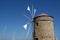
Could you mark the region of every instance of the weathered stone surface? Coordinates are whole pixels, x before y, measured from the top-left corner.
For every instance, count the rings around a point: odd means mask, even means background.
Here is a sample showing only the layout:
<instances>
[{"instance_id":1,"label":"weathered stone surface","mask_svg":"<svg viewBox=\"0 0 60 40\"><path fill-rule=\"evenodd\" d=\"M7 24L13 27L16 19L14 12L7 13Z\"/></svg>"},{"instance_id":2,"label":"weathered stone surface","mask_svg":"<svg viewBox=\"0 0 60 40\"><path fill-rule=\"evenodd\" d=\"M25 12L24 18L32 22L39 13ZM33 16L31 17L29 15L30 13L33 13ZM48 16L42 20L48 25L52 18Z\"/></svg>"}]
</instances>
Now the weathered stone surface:
<instances>
[{"instance_id":1,"label":"weathered stone surface","mask_svg":"<svg viewBox=\"0 0 60 40\"><path fill-rule=\"evenodd\" d=\"M54 35L54 27L53 18L49 16L41 16L34 19L34 40L55 40Z\"/></svg>"}]
</instances>

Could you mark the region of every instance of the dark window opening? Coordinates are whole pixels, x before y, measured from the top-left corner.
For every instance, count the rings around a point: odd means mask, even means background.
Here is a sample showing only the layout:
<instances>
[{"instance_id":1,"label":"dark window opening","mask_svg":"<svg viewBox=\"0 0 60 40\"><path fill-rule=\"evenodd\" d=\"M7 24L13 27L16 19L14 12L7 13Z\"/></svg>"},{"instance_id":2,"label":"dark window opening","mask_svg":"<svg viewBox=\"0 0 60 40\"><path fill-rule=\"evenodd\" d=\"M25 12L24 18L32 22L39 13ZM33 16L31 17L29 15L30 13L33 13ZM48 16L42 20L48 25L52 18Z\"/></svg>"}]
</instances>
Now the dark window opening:
<instances>
[{"instance_id":1,"label":"dark window opening","mask_svg":"<svg viewBox=\"0 0 60 40\"><path fill-rule=\"evenodd\" d=\"M46 37L47 39L47 36Z\"/></svg>"},{"instance_id":2,"label":"dark window opening","mask_svg":"<svg viewBox=\"0 0 60 40\"><path fill-rule=\"evenodd\" d=\"M35 40L38 40L38 38L35 38Z\"/></svg>"},{"instance_id":3,"label":"dark window opening","mask_svg":"<svg viewBox=\"0 0 60 40\"><path fill-rule=\"evenodd\" d=\"M38 26L38 23L35 24Z\"/></svg>"},{"instance_id":4,"label":"dark window opening","mask_svg":"<svg viewBox=\"0 0 60 40\"><path fill-rule=\"evenodd\" d=\"M42 37L43 39L43 36Z\"/></svg>"}]
</instances>

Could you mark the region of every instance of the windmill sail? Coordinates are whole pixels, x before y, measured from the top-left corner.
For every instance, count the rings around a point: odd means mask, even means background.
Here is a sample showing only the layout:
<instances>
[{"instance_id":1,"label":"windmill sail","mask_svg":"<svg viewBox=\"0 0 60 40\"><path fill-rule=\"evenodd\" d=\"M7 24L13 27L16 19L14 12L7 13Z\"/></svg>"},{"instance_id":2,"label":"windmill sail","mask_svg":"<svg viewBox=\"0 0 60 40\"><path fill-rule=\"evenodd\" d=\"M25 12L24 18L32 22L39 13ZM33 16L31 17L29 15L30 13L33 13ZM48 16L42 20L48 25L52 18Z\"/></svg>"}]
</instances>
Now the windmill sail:
<instances>
[{"instance_id":1,"label":"windmill sail","mask_svg":"<svg viewBox=\"0 0 60 40\"><path fill-rule=\"evenodd\" d=\"M37 9L34 9L33 18L35 16L36 10Z\"/></svg>"},{"instance_id":2,"label":"windmill sail","mask_svg":"<svg viewBox=\"0 0 60 40\"><path fill-rule=\"evenodd\" d=\"M28 38L31 26L31 23L30 22L32 22L31 19L32 21L36 12L36 9L33 9L33 4L32 7L32 11L28 5L27 9L29 12L32 18L28 18L30 17L25 15L24 16L28 19L29 19L29 22L30 20L29 24L30 24L28 29L27 31L28 23L27 24L23 25L23 27L26 31L27 30L26 38Z\"/></svg>"},{"instance_id":3,"label":"windmill sail","mask_svg":"<svg viewBox=\"0 0 60 40\"><path fill-rule=\"evenodd\" d=\"M30 11L30 7L28 5L27 10Z\"/></svg>"},{"instance_id":4,"label":"windmill sail","mask_svg":"<svg viewBox=\"0 0 60 40\"><path fill-rule=\"evenodd\" d=\"M30 31L31 24L30 23L29 27L26 37L27 39Z\"/></svg>"},{"instance_id":5,"label":"windmill sail","mask_svg":"<svg viewBox=\"0 0 60 40\"><path fill-rule=\"evenodd\" d=\"M36 12L36 9L34 9L34 16Z\"/></svg>"},{"instance_id":6,"label":"windmill sail","mask_svg":"<svg viewBox=\"0 0 60 40\"><path fill-rule=\"evenodd\" d=\"M26 18L30 20L30 18L28 16L24 15Z\"/></svg>"},{"instance_id":7,"label":"windmill sail","mask_svg":"<svg viewBox=\"0 0 60 40\"><path fill-rule=\"evenodd\" d=\"M27 29L27 25L29 24L25 24L24 26L23 24L23 27L26 31Z\"/></svg>"}]
</instances>

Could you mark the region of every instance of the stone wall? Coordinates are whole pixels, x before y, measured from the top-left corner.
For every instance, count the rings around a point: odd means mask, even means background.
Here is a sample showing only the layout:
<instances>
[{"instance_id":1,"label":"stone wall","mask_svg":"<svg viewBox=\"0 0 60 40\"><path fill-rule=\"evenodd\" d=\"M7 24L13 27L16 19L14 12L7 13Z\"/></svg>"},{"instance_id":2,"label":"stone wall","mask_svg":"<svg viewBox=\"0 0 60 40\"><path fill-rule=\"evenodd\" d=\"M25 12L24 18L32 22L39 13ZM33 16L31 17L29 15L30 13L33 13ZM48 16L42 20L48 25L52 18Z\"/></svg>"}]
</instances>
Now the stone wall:
<instances>
[{"instance_id":1,"label":"stone wall","mask_svg":"<svg viewBox=\"0 0 60 40\"><path fill-rule=\"evenodd\" d=\"M53 18L49 16L39 16L35 18L34 19L34 40L55 40L54 35L54 27Z\"/></svg>"}]
</instances>

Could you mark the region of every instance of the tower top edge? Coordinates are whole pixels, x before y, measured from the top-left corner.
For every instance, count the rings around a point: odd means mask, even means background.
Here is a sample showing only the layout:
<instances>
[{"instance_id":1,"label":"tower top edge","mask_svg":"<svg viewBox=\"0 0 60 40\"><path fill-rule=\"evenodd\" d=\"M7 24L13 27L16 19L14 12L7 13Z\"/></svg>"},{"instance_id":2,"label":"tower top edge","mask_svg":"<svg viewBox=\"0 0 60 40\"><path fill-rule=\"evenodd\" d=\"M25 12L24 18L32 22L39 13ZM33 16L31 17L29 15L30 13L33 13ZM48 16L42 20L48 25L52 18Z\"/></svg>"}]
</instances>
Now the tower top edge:
<instances>
[{"instance_id":1,"label":"tower top edge","mask_svg":"<svg viewBox=\"0 0 60 40\"><path fill-rule=\"evenodd\" d=\"M53 16L49 16L49 15L45 13L41 13L41 14L33 18L34 19L38 18L39 17L48 17L55 18Z\"/></svg>"},{"instance_id":2,"label":"tower top edge","mask_svg":"<svg viewBox=\"0 0 60 40\"><path fill-rule=\"evenodd\" d=\"M42 13L38 16L48 16L48 14Z\"/></svg>"}]
</instances>

